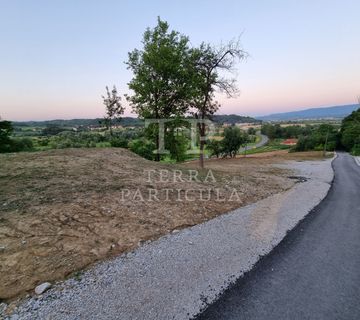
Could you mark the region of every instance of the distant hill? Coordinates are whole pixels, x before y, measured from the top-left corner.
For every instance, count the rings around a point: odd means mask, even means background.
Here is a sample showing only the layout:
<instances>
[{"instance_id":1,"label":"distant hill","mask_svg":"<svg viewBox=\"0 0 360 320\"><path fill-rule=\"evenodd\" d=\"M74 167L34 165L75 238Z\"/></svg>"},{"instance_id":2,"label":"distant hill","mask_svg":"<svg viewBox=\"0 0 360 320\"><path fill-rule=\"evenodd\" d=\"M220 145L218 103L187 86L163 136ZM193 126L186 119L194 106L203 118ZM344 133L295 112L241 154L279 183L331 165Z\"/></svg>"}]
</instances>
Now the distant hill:
<instances>
[{"instance_id":1,"label":"distant hill","mask_svg":"<svg viewBox=\"0 0 360 320\"><path fill-rule=\"evenodd\" d=\"M257 119L265 121L277 121L298 120L321 119L341 119L347 116L360 107L357 103L352 105L337 106L329 107L317 108L313 108L297 111L281 113L272 114L265 116L257 117Z\"/></svg>"},{"instance_id":2,"label":"distant hill","mask_svg":"<svg viewBox=\"0 0 360 320\"><path fill-rule=\"evenodd\" d=\"M93 119L77 119L65 120L59 119L55 120L35 121L13 122L14 126L19 127L45 127L51 125L55 125L61 127L66 127L95 126L99 126L103 122L103 118L97 118ZM130 117L123 117L119 123L124 126L141 126L144 122L136 118Z\"/></svg>"},{"instance_id":3,"label":"distant hill","mask_svg":"<svg viewBox=\"0 0 360 320\"><path fill-rule=\"evenodd\" d=\"M262 121L261 120L246 116L243 116L232 114L228 115L216 115L212 116L212 120L217 123L221 124L225 123L229 124L244 123L259 123Z\"/></svg>"},{"instance_id":4,"label":"distant hill","mask_svg":"<svg viewBox=\"0 0 360 320\"><path fill-rule=\"evenodd\" d=\"M94 126L99 126L103 119L99 118L93 119L80 119L62 120L60 119L56 120L36 121L14 122L13 123L15 127L44 127L54 125L61 127L78 127L85 126L83 127ZM212 118L213 121L220 124L225 123L233 124L237 123L258 122L262 121L249 117L245 116L233 115L214 115ZM119 124L125 127L130 126L141 126L145 123L143 121L137 118L129 117L125 117L120 120Z\"/></svg>"}]
</instances>

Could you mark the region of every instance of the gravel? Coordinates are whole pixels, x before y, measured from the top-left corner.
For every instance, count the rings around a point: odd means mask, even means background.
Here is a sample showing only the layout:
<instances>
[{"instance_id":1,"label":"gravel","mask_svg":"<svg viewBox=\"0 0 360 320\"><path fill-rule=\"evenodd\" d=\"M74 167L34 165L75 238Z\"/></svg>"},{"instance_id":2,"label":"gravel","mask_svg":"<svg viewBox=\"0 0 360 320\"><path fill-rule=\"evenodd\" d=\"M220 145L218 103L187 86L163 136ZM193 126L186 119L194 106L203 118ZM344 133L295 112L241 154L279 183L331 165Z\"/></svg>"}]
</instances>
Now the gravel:
<instances>
[{"instance_id":1,"label":"gravel","mask_svg":"<svg viewBox=\"0 0 360 320\"><path fill-rule=\"evenodd\" d=\"M360 156L354 156L355 161L358 166L360 166Z\"/></svg>"},{"instance_id":2,"label":"gravel","mask_svg":"<svg viewBox=\"0 0 360 320\"><path fill-rule=\"evenodd\" d=\"M333 178L332 159L321 161L291 162L279 166L294 169L294 175L301 177L296 185L285 193L275 195L245 207L233 211L202 224L167 235L151 243L146 243L133 252L122 255L114 259L100 263L76 278L55 284L43 295L26 298L15 309L9 319L162 319L188 319L197 314L206 304L210 303L235 280L240 277L254 265L262 255L269 253L298 222L318 204L326 196ZM0 308L0 319L2 311L7 308L3 304Z\"/></svg>"}]
</instances>

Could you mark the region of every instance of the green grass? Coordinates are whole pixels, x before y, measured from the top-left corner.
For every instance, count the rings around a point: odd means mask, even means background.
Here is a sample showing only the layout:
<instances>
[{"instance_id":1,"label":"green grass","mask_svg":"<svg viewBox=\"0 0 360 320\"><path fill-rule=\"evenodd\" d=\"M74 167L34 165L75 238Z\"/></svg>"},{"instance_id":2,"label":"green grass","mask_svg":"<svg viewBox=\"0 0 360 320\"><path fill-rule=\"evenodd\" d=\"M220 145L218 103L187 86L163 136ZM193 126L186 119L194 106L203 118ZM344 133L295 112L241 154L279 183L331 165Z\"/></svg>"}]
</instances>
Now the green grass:
<instances>
[{"instance_id":1,"label":"green grass","mask_svg":"<svg viewBox=\"0 0 360 320\"><path fill-rule=\"evenodd\" d=\"M96 144L96 148L98 148L111 147L111 146L110 142L99 142L97 143Z\"/></svg>"},{"instance_id":2,"label":"green grass","mask_svg":"<svg viewBox=\"0 0 360 320\"><path fill-rule=\"evenodd\" d=\"M267 145L257 148L251 149L246 151L246 155L261 153L274 151L281 150L288 150L291 148L290 147L285 145L281 145L281 142L285 140L283 139L274 139L276 140L271 140ZM238 154L242 155L245 155L245 151L244 151Z\"/></svg>"}]
</instances>

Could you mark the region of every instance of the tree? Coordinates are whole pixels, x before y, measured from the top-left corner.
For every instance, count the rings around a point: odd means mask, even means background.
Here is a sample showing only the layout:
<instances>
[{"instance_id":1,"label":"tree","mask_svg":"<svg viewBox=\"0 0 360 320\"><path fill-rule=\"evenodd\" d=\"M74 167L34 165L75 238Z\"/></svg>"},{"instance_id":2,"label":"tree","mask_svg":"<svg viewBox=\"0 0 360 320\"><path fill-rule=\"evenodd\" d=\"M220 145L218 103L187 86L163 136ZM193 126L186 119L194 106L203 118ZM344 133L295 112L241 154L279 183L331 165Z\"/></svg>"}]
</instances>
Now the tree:
<instances>
[{"instance_id":1,"label":"tree","mask_svg":"<svg viewBox=\"0 0 360 320\"><path fill-rule=\"evenodd\" d=\"M55 124L48 124L42 131L42 135L47 136L51 136L56 135L61 132L65 131L69 130L68 129L61 127Z\"/></svg>"},{"instance_id":2,"label":"tree","mask_svg":"<svg viewBox=\"0 0 360 320\"><path fill-rule=\"evenodd\" d=\"M250 127L249 129L248 127L248 134L251 135L256 135L256 129L254 127Z\"/></svg>"},{"instance_id":3,"label":"tree","mask_svg":"<svg viewBox=\"0 0 360 320\"><path fill-rule=\"evenodd\" d=\"M124 113L124 108L121 104L121 98L118 94L118 93L116 88L114 84L112 91L110 92L108 87L106 85L106 97L102 95L103 101L104 106L105 104L106 110L106 114L104 118L105 122L106 125L110 132L111 137L112 135L112 122L115 120L119 120L121 115Z\"/></svg>"},{"instance_id":4,"label":"tree","mask_svg":"<svg viewBox=\"0 0 360 320\"><path fill-rule=\"evenodd\" d=\"M346 150L355 154L360 154L360 108L357 110L352 112L350 115L343 119L340 132L341 136L341 143Z\"/></svg>"},{"instance_id":5,"label":"tree","mask_svg":"<svg viewBox=\"0 0 360 320\"><path fill-rule=\"evenodd\" d=\"M306 135L299 135L299 139L296 145L293 149L295 151L307 151L311 150L324 151L322 152L329 151L333 151L337 146L339 142L339 135L336 127L330 124L322 124L319 126L313 127L310 133Z\"/></svg>"},{"instance_id":6,"label":"tree","mask_svg":"<svg viewBox=\"0 0 360 320\"><path fill-rule=\"evenodd\" d=\"M0 119L0 152L9 152L11 148L11 141L10 136L13 131L13 127L11 122L9 121L1 121Z\"/></svg>"},{"instance_id":7,"label":"tree","mask_svg":"<svg viewBox=\"0 0 360 320\"><path fill-rule=\"evenodd\" d=\"M243 141L242 142L242 146L243 144L245 148L244 153L245 158L246 156L248 142L249 144L251 141L249 134L246 132L245 132L242 134L243 138L242 136Z\"/></svg>"},{"instance_id":8,"label":"tree","mask_svg":"<svg viewBox=\"0 0 360 320\"><path fill-rule=\"evenodd\" d=\"M275 126L269 123L264 123L261 128L261 133L265 135L270 139L272 140L272 139L276 138L276 131Z\"/></svg>"},{"instance_id":9,"label":"tree","mask_svg":"<svg viewBox=\"0 0 360 320\"><path fill-rule=\"evenodd\" d=\"M128 68L135 74L129 84L129 88L133 91L133 95L127 97L134 111L141 119L167 119L175 117L183 116L188 107L187 102L191 93L189 84L188 69L189 59L188 61L189 43L188 38L176 31L170 31L168 23L158 18L157 26L153 29L147 29L143 36L143 50L136 49L129 53L127 62ZM153 124L148 127L146 133L148 138L154 141L158 150L160 143L158 124ZM157 153L155 159L160 161L160 154Z\"/></svg>"},{"instance_id":10,"label":"tree","mask_svg":"<svg viewBox=\"0 0 360 320\"><path fill-rule=\"evenodd\" d=\"M248 138L247 134L243 134L239 128L235 126L225 128L224 133L224 137L222 141L222 151L225 156L228 156L232 158L235 157L240 147L246 143Z\"/></svg>"},{"instance_id":11,"label":"tree","mask_svg":"<svg viewBox=\"0 0 360 320\"><path fill-rule=\"evenodd\" d=\"M207 148L210 152L211 156L216 156L216 158L219 158L221 155L223 151L223 146L221 141L217 140L210 140L207 144Z\"/></svg>"},{"instance_id":12,"label":"tree","mask_svg":"<svg viewBox=\"0 0 360 320\"><path fill-rule=\"evenodd\" d=\"M220 73L229 72L233 72L237 61L244 59L247 55L240 47L239 42L229 42L228 44L215 48L208 44L203 43L197 48L191 50L192 71L191 74L192 90L192 96L190 104L192 108L192 113L195 118L202 121L198 124L198 128L200 139L200 156L199 160L201 169L204 167L204 148L206 141L206 124L204 120L209 119L219 108L218 102L214 100L216 89L224 93L229 97L235 96L238 92L235 79L222 76Z\"/></svg>"},{"instance_id":13,"label":"tree","mask_svg":"<svg viewBox=\"0 0 360 320\"><path fill-rule=\"evenodd\" d=\"M170 154L170 158L178 162L186 161L187 155L187 150L190 144L189 134L189 123L181 118L176 118L169 123L165 133L165 146L166 150L169 150Z\"/></svg>"},{"instance_id":14,"label":"tree","mask_svg":"<svg viewBox=\"0 0 360 320\"><path fill-rule=\"evenodd\" d=\"M1 121L0 119L0 153L11 152L28 151L33 149L33 147L32 140L28 138L11 138L11 135L13 131L14 130L11 122L9 121Z\"/></svg>"}]
</instances>

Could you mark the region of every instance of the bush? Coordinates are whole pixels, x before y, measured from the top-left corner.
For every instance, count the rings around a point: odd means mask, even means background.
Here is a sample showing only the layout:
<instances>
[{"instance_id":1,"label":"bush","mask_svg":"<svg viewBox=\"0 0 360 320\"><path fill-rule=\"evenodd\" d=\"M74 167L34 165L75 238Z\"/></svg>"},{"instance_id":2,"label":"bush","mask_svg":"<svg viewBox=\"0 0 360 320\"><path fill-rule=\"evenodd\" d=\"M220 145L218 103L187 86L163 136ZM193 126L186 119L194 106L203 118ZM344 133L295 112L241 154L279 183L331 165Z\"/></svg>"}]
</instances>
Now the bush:
<instances>
[{"instance_id":1,"label":"bush","mask_svg":"<svg viewBox=\"0 0 360 320\"><path fill-rule=\"evenodd\" d=\"M301 136L305 136L310 134L313 128L310 126L303 127L299 125L290 125L285 127L281 127L281 126L282 125L278 124L273 125L269 123L264 123L261 128L261 133L266 135L271 139L281 138L285 139L292 138L297 138Z\"/></svg>"},{"instance_id":2,"label":"bush","mask_svg":"<svg viewBox=\"0 0 360 320\"><path fill-rule=\"evenodd\" d=\"M131 151L139 155L144 158L148 159L149 160L153 160L155 159L155 155L153 152L156 148L155 144L147 139L141 138L142 139L137 139L133 140L129 143L129 147Z\"/></svg>"},{"instance_id":3,"label":"bush","mask_svg":"<svg viewBox=\"0 0 360 320\"><path fill-rule=\"evenodd\" d=\"M62 132L69 130L69 129L64 128L57 125L52 124L48 124L42 131L42 135L47 136L51 136L56 135Z\"/></svg>"},{"instance_id":4,"label":"bush","mask_svg":"<svg viewBox=\"0 0 360 320\"><path fill-rule=\"evenodd\" d=\"M128 148L128 142L125 138L121 137L118 138L114 137L112 139L111 137L110 144L113 147L125 148Z\"/></svg>"},{"instance_id":5,"label":"bush","mask_svg":"<svg viewBox=\"0 0 360 320\"><path fill-rule=\"evenodd\" d=\"M10 152L12 142L11 141L10 136L13 131L13 127L11 122L9 121L0 121L0 152Z\"/></svg>"},{"instance_id":6,"label":"bush","mask_svg":"<svg viewBox=\"0 0 360 320\"><path fill-rule=\"evenodd\" d=\"M50 141L48 138L41 138L37 140L38 145L44 147L48 146Z\"/></svg>"},{"instance_id":7,"label":"bush","mask_svg":"<svg viewBox=\"0 0 360 320\"><path fill-rule=\"evenodd\" d=\"M89 148L92 147L96 147L97 143L99 143L105 140L104 136L100 133L82 132L73 132L67 131L69 132L62 132L56 135L49 138L48 145L52 148L62 149L65 148L78 148L85 147Z\"/></svg>"},{"instance_id":8,"label":"bush","mask_svg":"<svg viewBox=\"0 0 360 320\"><path fill-rule=\"evenodd\" d=\"M9 152L32 151L30 150L33 150L33 144L31 139L29 138L17 138L15 139L11 139L10 149Z\"/></svg>"},{"instance_id":9,"label":"bush","mask_svg":"<svg viewBox=\"0 0 360 320\"><path fill-rule=\"evenodd\" d=\"M355 145L352 149L352 152L351 150L352 155L356 156L360 156L360 144Z\"/></svg>"},{"instance_id":10,"label":"bush","mask_svg":"<svg viewBox=\"0 0 360 320\"><path fill-rule=\"evenodd\" d=\"M296 146L292 149L295 151L308 151L313 150L320 151L324 150L325 142L326 144L326 151L332 151L338 147L339 141L339 135L336 128L332 125L328 124L321 124L319 127L313 128L311 132L306 136L300 136Z\"/></svg>"},{"instance_id":11,"label":"bush","mask_svg":"<svg viewBox=\"0 0 360 320\"><path fill-rule=\"evenodd\" d=\"M207 142L207 148L210 152L211 157L212 156L216 156L218 158L220 157L223 151L223 147L221 141L215 140L209 140L211 141Z\"/></svg>"},{"instance_id":12,"label":"bush","mask_svg":"<svg viewBox=\"0 0 360 320\"><path fill-rule=\"evenodd\" d=\"M358 150L358 145L360 145L360 107L358 110L353 112L347 117L343 119L341 127L341 142L343 147L348 151L355 152L352 150Z\"/></svg>"}]
</instances>

